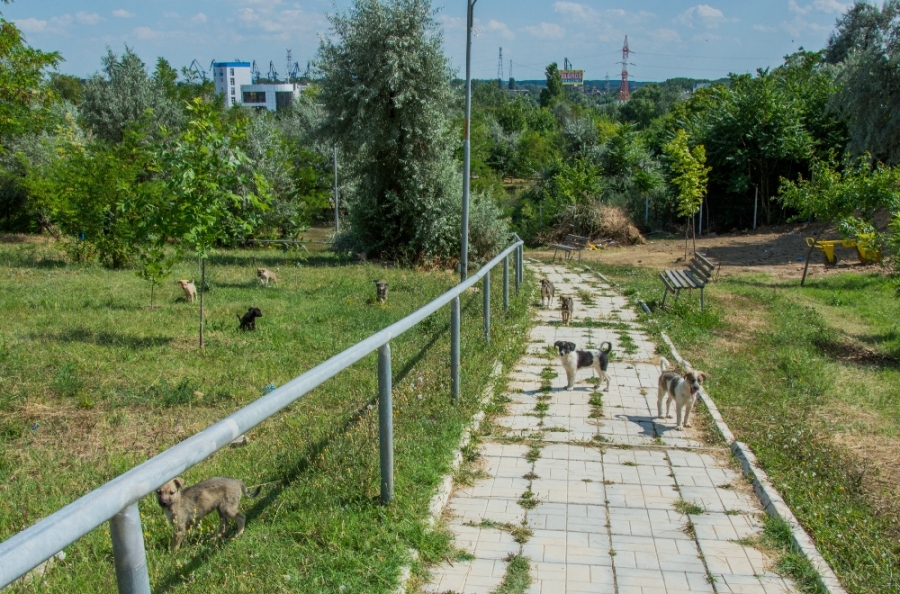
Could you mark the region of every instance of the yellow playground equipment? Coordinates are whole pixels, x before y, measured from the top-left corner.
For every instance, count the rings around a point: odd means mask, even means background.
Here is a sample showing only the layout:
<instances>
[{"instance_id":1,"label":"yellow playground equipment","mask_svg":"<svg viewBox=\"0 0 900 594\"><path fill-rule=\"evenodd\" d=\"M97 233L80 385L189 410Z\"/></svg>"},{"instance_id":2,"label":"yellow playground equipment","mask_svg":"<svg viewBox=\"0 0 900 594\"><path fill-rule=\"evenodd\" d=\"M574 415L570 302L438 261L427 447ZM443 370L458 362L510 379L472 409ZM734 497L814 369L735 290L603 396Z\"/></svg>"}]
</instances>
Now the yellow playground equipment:
<instances>
[{"instance_id":1,"label":"yellow playground equipment","mask_svg":"<svg viewBox=\"0 0 900 594\"><path fill-rule=\"evenodd\" d=\"M817 241L813 238L806 238L806 242L808 246L818 248L823 254L827 264L834 265L837 263L837 256L835 252L835 246L840 245L845 248L856 248L858 260L864 264L870 264L882 262L882 255L881 248L875 240L874 233L868 234L861 234L857 239L829 240L821 240Z\"/></svg>"}]
</instances>

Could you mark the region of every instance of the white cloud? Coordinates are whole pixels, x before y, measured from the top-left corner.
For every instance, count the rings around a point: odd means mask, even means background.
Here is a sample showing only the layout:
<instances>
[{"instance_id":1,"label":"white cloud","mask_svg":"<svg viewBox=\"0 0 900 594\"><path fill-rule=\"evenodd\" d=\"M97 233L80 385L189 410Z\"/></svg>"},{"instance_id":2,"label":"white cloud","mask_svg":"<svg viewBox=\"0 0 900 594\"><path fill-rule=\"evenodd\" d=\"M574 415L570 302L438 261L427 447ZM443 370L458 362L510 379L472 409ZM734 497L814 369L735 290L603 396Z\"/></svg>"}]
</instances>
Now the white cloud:
<instances>
[{"instance_id":1,"label":"white cloud","mask_svg":"<svg viewBox=\"0 0 900 594\"><path fill-rule=\"evenodd\" d=\"M147 40L154 39L158 39L164 36L164 32L154 30L149 27L136 27L133 32L137 38Z\"/></svg>"},{"instance_id":2,"label":"white cloud","mask_svg":"<svg viewBox=\"0 0 900 594\"><path fill-rule=\"evenodd\" d=\"M445 30L464 29L466 22L461 18L448 16L448 15L443 14L439 16L439 19L443 24Z\"/></svg>"},{"instance_id":3,"label":"white cloud","mask_svg":"<svg viewBox=\"0 0 900 594\"><path fill-rule=\"evenodd\" d=\"M195 15L191 18L191 22L197 24L201 24L207 22L207 16L202 12Z\"/></svg>"},{"instance_id":4,"label":"white cloud","mask_svg":"<svg viewBox=\"0 0 900 594\"><path fill-rule=\"evenodd\" d=\"M492 19L483 27L479 26L479 28L485 31L498 34L505 39L514 39L515 36L505 23L500 22Z\"/></svg>"},{"instance_id":5,"label":"white cloud","mask_svg":"<svg viewBox=\"0 0 900 594\"><path fill-rule=\"evenodd\" d=\"M807 14L814 11L830 14L841 14L849 10L850 4L844 4L835 0L814 0L811 4L804 6L800 6L796 0L789 0L788 7L791 12L798 14Z\"/></svg>"},{"instance_id":6,"label":"white cloud","mask_svg":"<svg viewBox=\"0 0 900 594\"><path fill-rule=\"evenodd\" d=\"M523 29L535 37L541 39L562 39L565 35L565 29L558 24L543 22L538 26L529 26L525 27Z\"/></svg>"},{"instance_id":7,"label":"white cloud","mask_svg":"<svg viewBox=\"0 0 900 594\"><path fill-rule=\"evenodd\" d=\"M96 13L92 13L78 12L75 16L76 21L81 24L93 25L98 23L102 20L104 20L100 15Z\"/></svg>"},{"instance_id":8,"label":"white cloud","mask_svg":"<svg viewBox=\"0 0 900 594\"><path fill-rule=\"evenodd\" d=\"M733 21L733 19L727 19L721 10L705 4L701 4L690 8L673 20L678 23L690 28L701 27L709 29L715 28L726 22Z\"/></svg>"},{"instance_id":9,"label":"white cloud","mask_svg":"<svg viewBox=\"0 0 900 594\"><path fill-rule=\"evenodd\" d=\"M773 27L759 24L752 25L754 30L764 32L772 32L777 31L777 29Z\"/></svg>"},{"instance_id":10,"label":"white cloud","mask_svg":"<svg viewBox=\"0 0 900 594\"><path fill-rule=\"evenodd\" d=\"M597 15L597 11L585 5L566 1L558 1L553 4L555 12L556 12L572 18L584 20L596 18Z\"/></svg>"},{"instance_id":11,"label":"white cloud","mask_svg":"<svg viewBox=\"0 0 900 594\"><path fill-rule=\"evenodd\" d=\"M650 32L650 36L653 40L665 43L681 43L681 38L678 32L674 30L663 28Z\"/></svg>"},{"instance_id":12,"label":"white cloud","mask_svg":"<svg viewBox=\"0 0 900 594\"><path fill-rule=\"evenodd\" d=\"M47 20L40 20L33 18L29 18L25 19L15 19L13 22L22 32L33 33L41 32L47 29Z\"/></svg>"},{"instance_id":13,"label":"white cloud","mask_svg":"<svg viewBox=\"0 0 900 594\"><path fill-rule=\"evenodd\" d=\"M113 15L120 18L132 18L136 15L124 9L117 9L112 12Z\"/></svg>"},{"instance_id":14,"label":"white cloud","mask_svg":"<svg viewBox=\"0 0 900 594\"><path fill-rule=\"evenodd\" d=\"M259 29L267 35L274 35L283 40L291 39L293 35L315 31L327 25L327 20L321 14L306 12L300 9L276 11L272 9L272 1L258 9L245 7L238 10L237 15L238 20L246 27ZM277 4L281 2L273 2Z\"/></svg>"}]
</instances>

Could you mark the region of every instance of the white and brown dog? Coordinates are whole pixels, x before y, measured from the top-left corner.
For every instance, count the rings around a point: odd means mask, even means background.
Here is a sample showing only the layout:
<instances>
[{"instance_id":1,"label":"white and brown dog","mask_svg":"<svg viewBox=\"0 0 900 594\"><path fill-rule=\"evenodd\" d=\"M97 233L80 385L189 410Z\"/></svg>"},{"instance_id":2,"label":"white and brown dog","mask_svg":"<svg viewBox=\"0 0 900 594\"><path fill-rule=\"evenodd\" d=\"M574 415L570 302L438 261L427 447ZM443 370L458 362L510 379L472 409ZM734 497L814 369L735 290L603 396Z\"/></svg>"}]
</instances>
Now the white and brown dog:
<instances>
[{"instance_id":1,"label":"white and brown dog","mask_svg":"<svg viewBox=\"0 0 900 594\"><path fill-rule=\"evenodd\" d=\"M561 363L567 374L567 389L573 389L575 382L575 377L578 369L591 367L596 370L601 382L605 380L606 384L605 392L609 390L610 379L606 372L608 368L609 356L612 346L610 342L602 342L600 350L577 350L575 343L564 341L557 341L553 344L558 350Z\"/></svg>"},{"instance_id":2,"label":"white and brown dog","mask_svg":"<svg viewBox=\"0 0 900 594\"><path fill-rule=\"evenodd\" d=\"M682 418L684 427L691 427L689 420L692 410L702 384L708 376L705 372L691 369L682 373L670 368L670 362L661 356L660 361L661 372L658 382L658 417L663 417L662 407L663 399L667 396L665 418L671 418L670 411L670 405L675 401L676 413L676 428L682 428Z\"/></svg>"}]
</instances>

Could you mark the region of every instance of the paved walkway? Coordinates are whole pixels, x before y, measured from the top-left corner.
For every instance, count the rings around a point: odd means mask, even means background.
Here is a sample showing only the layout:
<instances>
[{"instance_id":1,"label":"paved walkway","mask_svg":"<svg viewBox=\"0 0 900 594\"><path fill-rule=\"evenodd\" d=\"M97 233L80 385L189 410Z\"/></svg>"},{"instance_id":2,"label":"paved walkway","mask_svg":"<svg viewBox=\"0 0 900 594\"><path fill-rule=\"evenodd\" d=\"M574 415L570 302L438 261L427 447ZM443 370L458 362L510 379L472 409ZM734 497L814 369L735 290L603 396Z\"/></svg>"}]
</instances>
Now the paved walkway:
<instances>
[{"instance_id":1,"label":"paved walkway","mask_svg":"<svg viewBox=\"0 0 900 594\"><path fill-rule=\"evenodd\" d=\"M738 542L759 532L762 509L738 470L729 465L727 447L705 447L693 429L675 430L673 420L655 419L658 361L654 346L634 322L636 316L624 299L592 275L576 273L559 266L534 265L537 276L553 281L557 294L576 296L575 314L570 328L559 325L558 305L537 312L541 323L531 331L528 353L511 372L506 415L496 420L494 433L481 446L482 477L473 486L456 488L445 511L457 545L475 558L435 567L424 592L472 594L494 592L504 580L510 556L522 555L529 560L531 583L528 594L590 593L645 594L702 592L777 593L796 591L790 583L767 569L771 562L758 550ZM550 360L548 348L557 340L574 341L581 349L612 341L616 357L610 364L611 387L597 402L589 369L580 371L574 390L565 390L565 375L556 356ZM686 504L697 506L691 515L684 515ZM600 324L587 328L588 319Z\"/></svg>"}]
</instances>

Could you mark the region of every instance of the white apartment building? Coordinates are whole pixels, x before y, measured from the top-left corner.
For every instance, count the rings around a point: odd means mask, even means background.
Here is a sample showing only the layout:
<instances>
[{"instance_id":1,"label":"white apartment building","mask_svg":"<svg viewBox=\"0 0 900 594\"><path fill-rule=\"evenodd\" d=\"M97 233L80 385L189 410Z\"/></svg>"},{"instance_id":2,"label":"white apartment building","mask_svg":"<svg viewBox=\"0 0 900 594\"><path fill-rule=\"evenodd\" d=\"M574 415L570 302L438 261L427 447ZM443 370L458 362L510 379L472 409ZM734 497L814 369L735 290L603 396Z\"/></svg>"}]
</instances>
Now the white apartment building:
<instances>
[{"instance_id":1,"label":"white apartment building","mask_svg":"<svg viewBox=\"0 0 900 594\"><path fill-rule=\"evenodd\" d=\"M241 90L242 86L250 85L252 81L251 78L251 62L233 61L235 62L215 62L213 66L213 75L215 87L215 91L225 97L225 105L228 106L238 105L243 103L243 98Z\"/></svg>"},{"instance_id":2,"label":"white apartment building","mask_svg":"<svg viewBox=\"0 0 900 594\"><path fill-rule=\"evenodd\" d=\"M241 97L240 101L245 107L264 108L273 112L290 106L293 101L300 96L301 92L306 89L308 85L297 83L264 83L262 84L245 84L240 87Z\"/></svg>"}]
</instances>

